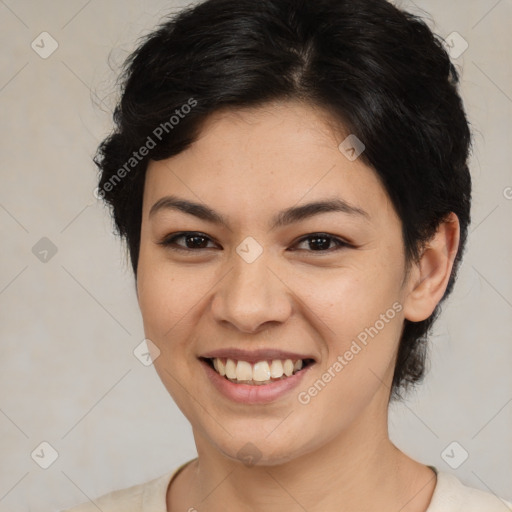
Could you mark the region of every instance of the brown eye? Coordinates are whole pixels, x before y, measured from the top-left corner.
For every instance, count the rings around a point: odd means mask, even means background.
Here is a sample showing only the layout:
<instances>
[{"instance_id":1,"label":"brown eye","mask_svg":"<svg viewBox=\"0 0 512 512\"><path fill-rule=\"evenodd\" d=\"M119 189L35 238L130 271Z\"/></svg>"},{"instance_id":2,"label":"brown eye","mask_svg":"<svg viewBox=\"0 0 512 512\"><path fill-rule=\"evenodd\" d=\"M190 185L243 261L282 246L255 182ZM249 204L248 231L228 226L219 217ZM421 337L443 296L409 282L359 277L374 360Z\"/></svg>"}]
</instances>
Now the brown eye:
<instances>
[{"instance_id":1,"label":"brown eye","mask_svg":"<svg viewBox=\"0 0 512 512\"><path fill-rule=\"evenodd\" d=\"M197 250L215 248L207 244L214 243L210 237L200 232L180 232L167 236L162 240L158 244L175 251L180 251L193 252ZM347 242L335 236L324 233L314 233L303 237L294 245L296 246L307 242L307 247L304 249L291 249L292 251L299 250L306 250L307 252L326 253L331 253L340 249L353 246ZM185 243L177 243L180 239Z\"/></svg>"},{"instance_id":2,"label":"brown eye","mask_svg":"<svg viewBox=\"0 0 512 512\"><path fill-rule=\"evenodd\" d=\"M182 232L165 237L159 244L170 249L180 251L193 251L197 249L208 249L212 247L207 247L208 243L211 239L205 234L198 232ZM185 241L185 245L176 242L181 239Z\"/></svg>"},{"instance_id":3,"label":"brown eye","mask_svg":"<svg viewBox=\"0 0 512 512\"><path fill-rule=\"evenodd\" d=\"M351 247L351 245L347 242L331 235L324 233L315 233L301 238L298 243L299 244L307 242L309 252L332 252L340 249L346 247ZM333 242L335 244L334 249L330 247Z\"/></svg>"}]
</instances>

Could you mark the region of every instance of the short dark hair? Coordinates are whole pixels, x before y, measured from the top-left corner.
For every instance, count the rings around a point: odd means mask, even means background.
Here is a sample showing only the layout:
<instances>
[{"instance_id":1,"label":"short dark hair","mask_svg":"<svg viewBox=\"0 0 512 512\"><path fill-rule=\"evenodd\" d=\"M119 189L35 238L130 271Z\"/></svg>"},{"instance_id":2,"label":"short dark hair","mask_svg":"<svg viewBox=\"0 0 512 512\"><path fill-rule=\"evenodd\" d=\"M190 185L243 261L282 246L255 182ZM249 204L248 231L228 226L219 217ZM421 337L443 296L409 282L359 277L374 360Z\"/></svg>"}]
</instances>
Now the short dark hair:
<instances>
[{"instance_id":1,"label":"short dark hair","mask_svg":"<svg viewBox=\"0 0 512 512\"><path fill-rule=\"evenodd\" d=\"M401 391L424 378L427 336L440 311L440 303L451 293L465 245L470 221L471 179L467 164L472 138L458 89L459 76L442 43L421 18L398 8L384 0L208 0L184 10L166 20L141 40L139 46L126 60L121 75L121 98L114 111L114 130L100 145L94 160L100 171L99 192L111 209L117 233L126 240L135 277L137 273L144 178L149 159L160 160L178 154L195 141L206 118L215 111L259 106L274 101L297 100L326 109L343 128L363 141L366 150L359 157L375 170L401 220L407 273L413 261L417 262L423 247L450 212L457 214L460 225L460 243L446 292L430 317L417 323L405 319L399 346L390 399L403 399Z\"/></svg>"}]
</instances>

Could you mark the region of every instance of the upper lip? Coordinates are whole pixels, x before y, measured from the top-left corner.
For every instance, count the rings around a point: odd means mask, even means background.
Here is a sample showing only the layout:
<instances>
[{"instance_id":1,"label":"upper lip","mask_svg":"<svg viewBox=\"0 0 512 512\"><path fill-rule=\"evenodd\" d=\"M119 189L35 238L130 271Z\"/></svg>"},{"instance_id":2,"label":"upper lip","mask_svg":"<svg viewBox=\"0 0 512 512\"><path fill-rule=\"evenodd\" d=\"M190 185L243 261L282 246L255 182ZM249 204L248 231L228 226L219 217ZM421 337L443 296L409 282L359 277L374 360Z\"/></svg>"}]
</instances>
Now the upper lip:
<instances>
[{"instance_id":1,"label":"upper lip","mask_svg":"<svg viewBox=\"0 0 512 512\"><path fill-rule=\"evenodd\" d=\"M198 357L207 358L228 358L234 360L239 360L246 361L250 363L254 363L267 360L283 360L290 359L294 361L300 359L304 360L309 359L317 360L312 355L295 353L276 349L267 349L245 350L238 348L226 348L224 349L215 350L204 354Z\"/></svg>"}]
</instances>

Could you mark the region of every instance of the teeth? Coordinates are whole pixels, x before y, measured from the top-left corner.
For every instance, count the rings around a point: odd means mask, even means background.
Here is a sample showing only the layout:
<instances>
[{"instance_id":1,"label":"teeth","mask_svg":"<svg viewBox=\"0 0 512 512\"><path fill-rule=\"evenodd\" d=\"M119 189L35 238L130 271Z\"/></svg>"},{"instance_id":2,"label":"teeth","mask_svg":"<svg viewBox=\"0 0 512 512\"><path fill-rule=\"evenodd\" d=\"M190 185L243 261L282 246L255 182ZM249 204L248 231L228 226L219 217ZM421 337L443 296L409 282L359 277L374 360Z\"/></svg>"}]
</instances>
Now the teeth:
<instances>
[{"instance_id":1,"label":"teeth","mask_svg":"<svg viewBox=\"0 0 512 512\"><path fill-rule=\"evenodd\" d=\"M214 358L212 361L215 369L219 374L234 382L242 382L252 384L267 384L274 380L288 377L292 375L303 368L303 361L299 359L295 361L288 359L284 360L260 361L253 365L246 361L237 361L229 358L224 360L219 358Z\"/></svg>"},{"instance_id":2,"label":"teeth","mask_svg":"<svg viewBox=\"0 0 512 512\"><path fill-rule=\"evenodd\" d=\"M225 366L222 361L221 359L216 359L218 367L217 370L220 374L221 376L225 376L226 374Z\"/></svg>"},{"instance_id":3,"label":"teeth","mask_svg":"<svg viewBox=\"0 0 512 512\"><path fill-rule=\"evenodd\" d=\"M226 377L229 379L235 379L237 378L236 369L236 362L230 359L227 359L225 367Z\"/></svg>"},{"instance_id":4,"label":"teeth","mask_svg":"<svg viewBox=\"0 0 512 512\"><path fill-rule=\"evenodd\" d=\"M283 367L284 372L286 376L290 376L293 374L294 364L290 359L286 359L288 360L285 360Z\"/></svg>"},{"instance_id":5,"label":"teeth","mask_svg":"<svg viewBox=\"0 0 512 512\"><path fill-rule=\"evenodd\" d=\"M281 378L284 372L282 362L279 360L273 360L270 366L270 369L271 377L276 378Z\"/></svg>"},{"instance_id":6,"label":"teeth","mask_svg":"<svg viewBox=\"0 0 512 512\"><path fill-rule=\"evenodd\" d=\"M270 379L270 369L269 365L267 361L260 361L255 364L253 370L251 367L252 375L252 379L256 381L266 381ZM239 362L238 364L240 364L240 360Z\"/></svg>"},{"instance_id":7,"label":"teeth","mask_svg":"<svg viewBox=\"0 0 512 512\"><path fill-rule=\"evenodd\" d=\"M237 380L242 381L251 380L253 376L253 372L251 364L245 361L238 361L236 368L236 376Z\"/></svg>"}]
</instances>

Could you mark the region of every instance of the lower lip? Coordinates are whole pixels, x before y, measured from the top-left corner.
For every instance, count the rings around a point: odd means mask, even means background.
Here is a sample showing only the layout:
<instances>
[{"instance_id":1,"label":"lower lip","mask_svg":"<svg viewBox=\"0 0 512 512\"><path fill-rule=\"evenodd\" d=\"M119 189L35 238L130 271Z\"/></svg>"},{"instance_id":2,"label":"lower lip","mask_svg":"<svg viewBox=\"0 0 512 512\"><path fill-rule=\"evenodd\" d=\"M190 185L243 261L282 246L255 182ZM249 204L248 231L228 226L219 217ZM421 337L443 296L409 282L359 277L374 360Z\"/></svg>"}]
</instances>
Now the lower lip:
<instances>
[{"instance_id":1,"label":"lower lip","mask_svg":"<svg viewBox=\"0 0 512 512\"><path fill-rule=\"evenodd\" d=\"M315 364L310 364L300 371L291 376L281 380L274 381L268 384L255 385L241 384L233 383L210 367L208 363L203 360L199 360L205 370L207 376L216 389L222 394L235 402L249 404L263 404L272 402L283 396L298 386L306 374Z\"/></svg>"}]
</instances>

